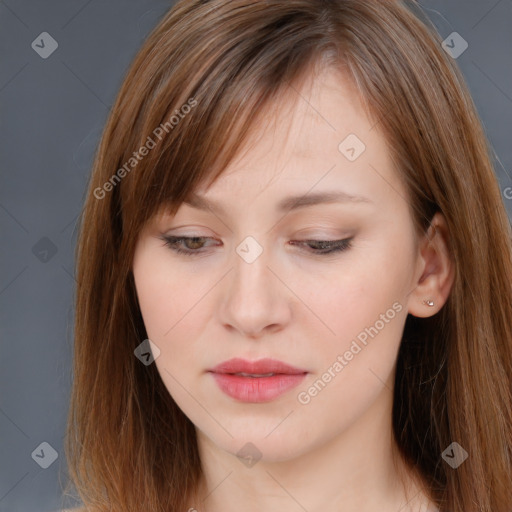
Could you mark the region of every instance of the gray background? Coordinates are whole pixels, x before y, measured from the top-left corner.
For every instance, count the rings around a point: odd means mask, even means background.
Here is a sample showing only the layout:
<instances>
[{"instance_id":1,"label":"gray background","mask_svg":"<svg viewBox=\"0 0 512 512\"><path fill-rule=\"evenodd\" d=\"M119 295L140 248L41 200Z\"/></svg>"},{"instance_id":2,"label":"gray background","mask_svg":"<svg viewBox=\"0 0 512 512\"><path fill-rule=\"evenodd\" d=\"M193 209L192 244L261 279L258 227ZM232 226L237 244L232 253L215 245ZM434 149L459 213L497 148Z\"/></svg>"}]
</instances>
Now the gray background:
<instances>
[{"instance_id":1,"label":"gray background","mask_svg":"<svg viewBox=\"0 0 512 512\"><path fill-rule=\"evenodd\" d=\"M169 1L101 0L52 0L43 2L20 0L0 0L0 41L1 55L0 78L0 149L1 153L0 222L2 237L0 284L1 338L0 377L0 512L45 512L61 509L61 493L67 474L62 444L68 406L71 372L74 279L73 274L73 253L76 240L76 221L82 204L93 155L102 129L123 77L144 38L173 3ZM469 43L469 47L457 60L468 82L488 136L496 153L495 167L507 209L512 219L512 126L512 0L425 0L420 2L444 39L455 30ZM58 42L58 48L45 60L30 46L42 32L47 32ZM45 470L37 462L50 461L50 448L38 446L43 442L49 443L58 453L57 459Z\"/></svg>"}]
</instances>

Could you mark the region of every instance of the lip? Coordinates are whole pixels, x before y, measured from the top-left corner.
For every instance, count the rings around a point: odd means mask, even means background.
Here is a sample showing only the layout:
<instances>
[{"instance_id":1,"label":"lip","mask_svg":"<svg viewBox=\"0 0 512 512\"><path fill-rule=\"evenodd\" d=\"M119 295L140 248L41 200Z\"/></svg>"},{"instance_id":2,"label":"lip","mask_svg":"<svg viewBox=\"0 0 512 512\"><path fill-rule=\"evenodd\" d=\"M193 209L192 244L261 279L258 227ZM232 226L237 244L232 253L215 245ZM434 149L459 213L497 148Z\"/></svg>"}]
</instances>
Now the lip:
<instances>
[{"instance_id":1,"label":"lip","mask_svg":"<svg viewBox=\"0 0 512 512\"><path fill-rule=\"evenodd\" d=\"M266 358L254 361L245 360L240 358L233 358L220 364L209 370L220 389L229 396L240 402L256 403L267 402L275 399L300 384L307 374L307 370L297 368L275 359ZM264 377L257 377L234 375L235 373L258 374L274 373L276 375Z\"/></svg>"},{"instance_id":2,"label":"lip","mask_svg":"<svg viewBox=\"0 0 512 512\"><path fill-rule=\"evenodd\" d=\"M251 361L240 358L233 358L219 364L210 370L215 373L229 374L238 373L259 374L272 373L293 375L307 373L307 370L297 368L287 364L277 359L265 358L254 361Z\"/></svg>"}]
</instances>

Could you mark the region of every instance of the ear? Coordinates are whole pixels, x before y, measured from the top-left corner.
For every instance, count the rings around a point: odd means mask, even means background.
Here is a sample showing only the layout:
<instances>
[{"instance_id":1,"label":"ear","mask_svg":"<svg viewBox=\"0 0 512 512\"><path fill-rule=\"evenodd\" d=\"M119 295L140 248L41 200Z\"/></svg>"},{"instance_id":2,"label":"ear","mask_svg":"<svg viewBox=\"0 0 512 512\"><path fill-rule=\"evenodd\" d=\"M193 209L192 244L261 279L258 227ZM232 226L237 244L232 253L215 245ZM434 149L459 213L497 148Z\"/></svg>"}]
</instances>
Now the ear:
<instances>
[{"instance_id":1,"label":"ear","mask_svg":"<svg viewBox=\"0 0 512 512\"><path fill-rule=\"evenodd\" d=\"M450 251L450 236L444 216L438 211L434 216L426 233L420 241L418 246L417 269L414 282L412 283L413 291L409 294L408 305L408 312L414 316L423 318L432 316L440 310L446 302L452 287L455 274L455 270ZM430 306L422 301L432 301L434 306Z\"/></svg>"}]
</instances>

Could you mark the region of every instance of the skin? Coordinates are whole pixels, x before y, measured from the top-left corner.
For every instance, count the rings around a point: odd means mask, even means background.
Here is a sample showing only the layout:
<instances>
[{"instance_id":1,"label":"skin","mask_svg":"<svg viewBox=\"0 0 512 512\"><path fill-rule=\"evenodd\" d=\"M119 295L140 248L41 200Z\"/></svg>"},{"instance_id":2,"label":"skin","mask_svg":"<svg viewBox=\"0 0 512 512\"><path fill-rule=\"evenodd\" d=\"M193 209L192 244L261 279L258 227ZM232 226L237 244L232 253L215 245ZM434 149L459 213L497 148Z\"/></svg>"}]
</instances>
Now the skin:
<instances>
[{"instance_id":1,"label":"skin","mask_svg":"<svg viewBox=\"0 0 512 512\"><path fill-rule=\"evenodd\" d=\"M396 458L391 426L392 396L396 359L407 314L424 317L436 314L446 301L453 282L453 270L448 251L446 222L439 213L433 220L435 228L422 237L415 236L407 193L392 165L384 137L365 115L354 87L338 72L327 69L305 81L300 90L289 89L289 97L300 100L275 106L273 122L259 123L247 151L241 153L209 189L200 188L197 193L223 206L225 212L202 211L184 203L173 218L162 210L141 231L133 261L133 275L148 336L161 352L154 362L171 396L195 426L205 477L190 508L212 512L249 511L381 511L434 510L413 474ZM233 356L253 360L271 356L309 372L302 384L269 403L256 404L239 402L222 393L207 370ZM357 354L306 404L299 402L298 393L306 391L346 352L362 330L375 324L397 302L401 308ZM371 202L319 204L286 213L275 211L275 205L286 195L301 195L327 190L339 190L367 197ZM345 239L354 236L350 249L325 256L314 254L312 247L293 245L289 241ZM160 238L164 235L212 237L203 243L181 246L206 252L196 258L174 253ZM337 147L350 134L356 134L367 148L355 161L349 161ZM235 250L248 235L254 237L264 250L250 265ZM247 467L235 454L250 441L262 455L255 465ZM434 300L433 308L422 303L424 299Z\"/></svg>"}]
</instances>

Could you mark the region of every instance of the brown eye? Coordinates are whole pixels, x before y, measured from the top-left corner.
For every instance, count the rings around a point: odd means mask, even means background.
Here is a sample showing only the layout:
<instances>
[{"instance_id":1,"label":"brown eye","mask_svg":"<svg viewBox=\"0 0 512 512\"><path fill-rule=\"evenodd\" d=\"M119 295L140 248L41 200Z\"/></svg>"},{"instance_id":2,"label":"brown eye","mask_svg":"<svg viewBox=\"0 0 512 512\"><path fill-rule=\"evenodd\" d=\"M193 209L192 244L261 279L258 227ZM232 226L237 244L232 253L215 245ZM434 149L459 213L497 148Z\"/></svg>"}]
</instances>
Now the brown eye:
<instances>
[{"instance_id":1,"label":"brown eye","mask_svg":"<svg viewBox=\"0 0 512 512\"><path fill-rule=\"evenodd\" d=\"M204 254L207 250L203 250L207 241L212 239L208 237L183 237L166 235L161 237L167 247L179 254L194 256ZM292 241L289 244L296 245L307 246L310 253L317 255L327 255L348 250L354 237L346 239L338 240L314 240Z\"/></svg>"},{"instance_id":2,"label":"brown eye","mask_svg":"<svg viewBox=\"0 0 512 512\"><path fill-rule=\"evenodd\" d=\"M165 235L160 238L165 242L165 245L175 252L181 254L193 256L202 254L207 251L200 250L203 248L206 241L211 239L208 237L184 237Z\"/></svg>"},{"instance_id":3,"label":"brown eye","mask_svg":"<svg viewBox=\"0 0 512 512\"><path fill-rule=\"evenodd\" d=\"M204 242L204 237L192 237L190 238L183 238L183 239L186 243L187 248L192 249L199 249Z\"/></svg>"},{"instance_id":4,"label":"brown eye","mask_svg":"<svg viewBox=\"0 0 512 512\"><path fill-rule=\"evenodd\" d=\"M351 247L352 238L337 240L312 240L296 241L290 242L294 245L306 245L311 248L313 253L315 253L319 255L330 254L337 252L341 252L347 250Z\"/></svg>"}]
</instances>

